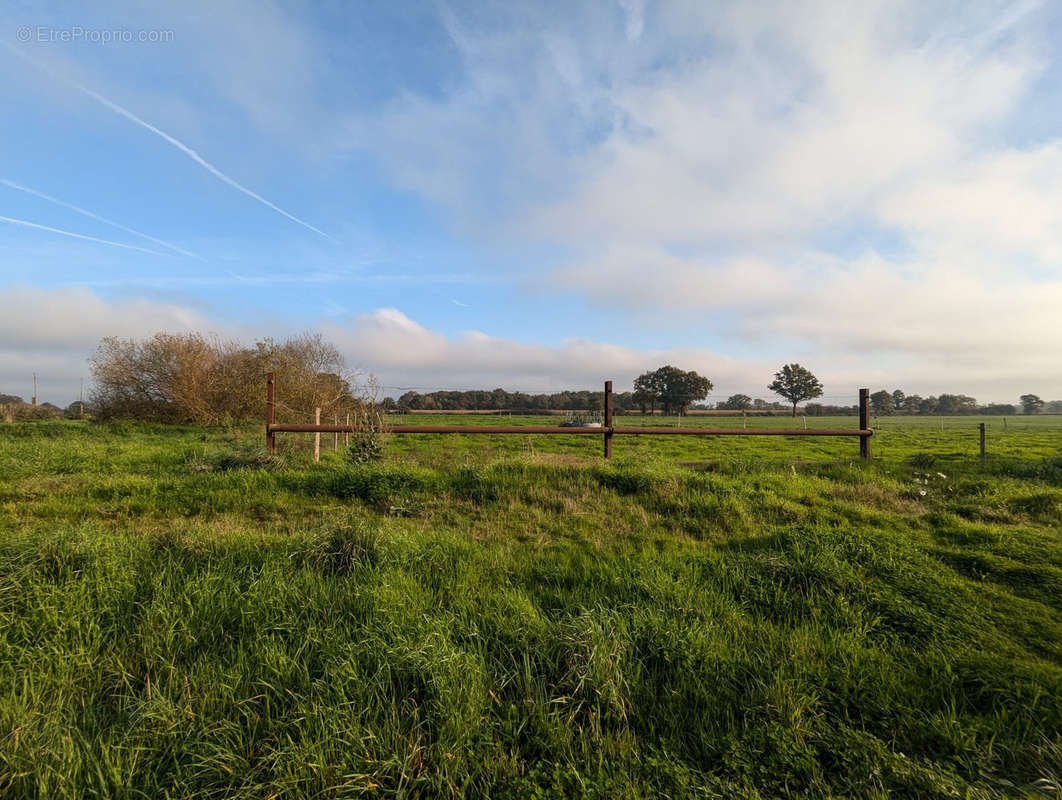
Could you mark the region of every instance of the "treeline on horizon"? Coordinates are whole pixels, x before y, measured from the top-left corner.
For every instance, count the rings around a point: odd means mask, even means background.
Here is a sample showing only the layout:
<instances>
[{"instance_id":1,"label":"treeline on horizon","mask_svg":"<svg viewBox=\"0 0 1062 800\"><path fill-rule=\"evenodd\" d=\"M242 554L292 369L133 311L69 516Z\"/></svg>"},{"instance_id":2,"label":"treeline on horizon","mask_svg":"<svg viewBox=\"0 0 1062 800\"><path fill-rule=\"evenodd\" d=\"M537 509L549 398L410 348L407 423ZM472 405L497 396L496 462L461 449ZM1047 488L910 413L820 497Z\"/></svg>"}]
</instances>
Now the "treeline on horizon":
<instances>
[{"instance_id":1,"label":"treeline on horizon","mask_svg":"<svg viewBox=\"0 0 1062 800\"><path fill-rule=\"evenodd\" d=\"M558 411L602 411L603 393L599 390L565 390L549 393L527 393L502 389L407 391L398 397L379 397L372 377L349 373L337 348L317 334L302 334L279 342L266 338L249 346L195 334L158 334L141 340L106 337L90 361L92 380L88 400L61 408L50 403L32 404L15 395L0 394L0 419L7 421L59 418L123 419L211 424L264 418L265 373L277 374L277 422L310 422L320 407L322 423L354 421L370 411L495 411L530 414ZM796 413L796 402L786 403L736 394L715 402L703 402L713 387L709 379L668 365L636 377L633 390L613 394L614 412L620 414L665 412L681 414L688 410L749 411L764 413ZM971 396L947 393L927 397L882 389L870 395L874 415L1000 415L1062 413L1062 400L1044 401L1034 394L1022 395L1018 404L980 404ZM811 417L858 414L858 405L835 405L809 401L800 406L798 412ZM821 386L811 373L794 364L782 369L794 368L813 383L803 397L821 395ZM794 396L779 390L780 371L770 389L792 400Z\"/></svg>"},{"instance_id":2,"label":"treeline on horizon","mask_svg":"<svg viewBox=\"0 0 1062 800\"><path fill-rule=\"evenodd\" d=\"M407 391L397 399L386 397L380 403L388 411L497 411L533 413L562 410L601 410L602 391L569 390L552 393L530 394L497 389L491 390L444 390L428 392ZM874 393L871 397L871 411L877 415L1014 415L1022 413L1062 413L1062 400L1047 401L1034 410L1025 411L1021 405L993 403L979 405L975 398L960 394L943 393L937 396L910 395L907 402L897 406L874 402ZM789 404L741 395L733 395L725 400L693 404L690 408L695 411L725 411L790 412ZM807 416L854 415L858 413L858 404L839 405L810 402L799 407L800 412ZM616 412L637 414L642 412L631 391L613 394Z\"/></svg>"}]
</instances>

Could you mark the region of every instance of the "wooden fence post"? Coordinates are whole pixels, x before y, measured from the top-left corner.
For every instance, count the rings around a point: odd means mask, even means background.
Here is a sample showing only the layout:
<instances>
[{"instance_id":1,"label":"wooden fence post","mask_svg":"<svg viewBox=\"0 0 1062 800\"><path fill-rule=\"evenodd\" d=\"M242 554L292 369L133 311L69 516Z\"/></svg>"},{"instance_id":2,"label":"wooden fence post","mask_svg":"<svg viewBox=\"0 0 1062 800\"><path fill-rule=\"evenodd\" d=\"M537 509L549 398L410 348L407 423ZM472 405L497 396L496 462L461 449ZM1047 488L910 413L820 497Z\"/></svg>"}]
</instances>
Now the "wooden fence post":
<instances>
[{"instance_id":1,"label":"wooden fence post","mask_svg":"<svg viewBox=\"0 0 1062 800\"><path fill-rule=\"evenodd\" d=\"M611 459L612 455L613 400L612 381L610 380L604 382L604 426L605 430L604 437L604 459Z\"/></svg>"},{"instance_id":2,"label":"wooden fence post","mask_svg":"<svg viewBox=\"0 0 1062 800\"><path fill-rule=\"evenodd\" d=\"M314 437L314 461L319 463L320 455L320 431L316 431ZM315 425L320 426L320 416L321 410L319 406L315 410Z\"/></svg>"},{"instance_id":3,"label":"wooden fence post","mask_svg":"<svg viewBox=\"0 0 1062 800\"><path fill-rule=\"evenodd\" d=\"M270 427L275 423L275 372L269 372L267 376L266 430L266 443L268 452L272 453L275 452L275 434Z\"/></svg>"},{"instance_id":4,"label":"wooden fence post","mask_svg":"<svg viewBox=\"0 0 1062 800\"><path fill-rule=\"evenodd\" d=\"M869 430L870 426L870 416L869 389L862 387L859 391L859 426L861 431ZM870 437L866 434L860 435L860 457L865 460L870 460L871 456L871 452Z\"/></svg>"},{"instance_id":5,"label":"wooden fence post","mask_svg":"<svg viewBox=\"0 0 1062 800\"><path fill-rule=\"evenodd\" d=\"M979 425L980 455L980 459L983 464L986 459L986 424L982 421Z\"/></svg>"}]
</instances>

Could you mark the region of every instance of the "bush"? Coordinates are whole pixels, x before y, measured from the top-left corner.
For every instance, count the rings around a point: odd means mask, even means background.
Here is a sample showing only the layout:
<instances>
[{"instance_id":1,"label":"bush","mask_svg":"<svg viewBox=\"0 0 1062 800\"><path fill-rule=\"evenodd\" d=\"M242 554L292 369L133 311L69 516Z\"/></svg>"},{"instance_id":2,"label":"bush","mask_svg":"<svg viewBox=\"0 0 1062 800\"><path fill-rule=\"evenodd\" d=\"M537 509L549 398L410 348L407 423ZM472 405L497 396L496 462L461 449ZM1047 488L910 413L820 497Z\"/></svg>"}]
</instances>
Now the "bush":
<instances>
[{"instance_id":1,"label":"bush","mask_svg":"<svg viewBox=\"0 0 1062 800\"><path fill-rule=\"evenodd\" d=\"M351 440L345 454L345 459L349 464L358 465L379 462L383 457L384 450L382 434L376 431L364 431L352 434Z\"/></svg>"},{"instance_id":2,"label":"bush","mask_svg":"<svg viewBox=\"0 0 1062 800\"><path fill-rule=\"evenodd\" d=\"M358 465L378 462L383 459L386 429L386 423L383 412L375 405L369 405L361 408L354 418L354 425L359 429L352 433L349 445L345 454L345 459L349 464Z\"/></svg>"}]
</instances>

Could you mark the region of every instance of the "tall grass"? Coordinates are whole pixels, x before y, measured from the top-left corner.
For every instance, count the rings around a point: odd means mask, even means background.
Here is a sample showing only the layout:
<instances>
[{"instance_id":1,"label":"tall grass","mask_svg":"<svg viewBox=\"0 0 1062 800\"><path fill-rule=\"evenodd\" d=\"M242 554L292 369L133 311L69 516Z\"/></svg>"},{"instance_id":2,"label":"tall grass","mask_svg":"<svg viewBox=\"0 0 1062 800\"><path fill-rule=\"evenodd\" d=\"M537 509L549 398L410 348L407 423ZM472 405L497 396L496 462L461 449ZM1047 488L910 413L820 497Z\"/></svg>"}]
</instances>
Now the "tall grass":
<instances>
[{"instance_id":1,"label":"tall grass","mask_svg":"<svg viewBox=\"0 0 1062 800\"><path fill-rule=\"evenodd\" d=\"M956 797L1024 796L1062 784L1062 489L1043 456L992 464L912 465L908 456L881 463L766 464L751 458L713 461L698 471L656 459L564 460L514 455L489 463L426 452L374 465L312 464L295 448L273 462L209 429L26 427L0 430L0 794L13 797Z\"/></svg>"}]
</instances>

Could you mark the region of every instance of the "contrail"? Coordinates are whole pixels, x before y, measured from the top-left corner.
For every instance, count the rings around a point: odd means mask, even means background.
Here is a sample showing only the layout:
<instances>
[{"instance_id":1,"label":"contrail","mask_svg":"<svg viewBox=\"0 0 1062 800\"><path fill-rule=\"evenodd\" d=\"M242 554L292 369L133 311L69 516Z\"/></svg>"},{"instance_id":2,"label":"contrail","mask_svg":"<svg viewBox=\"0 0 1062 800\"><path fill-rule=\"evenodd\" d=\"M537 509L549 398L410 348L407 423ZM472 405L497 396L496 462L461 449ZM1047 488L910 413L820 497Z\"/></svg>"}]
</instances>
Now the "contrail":
<instances>
[{"instance_id":1,"label":"contrail","mask_svg":"<svg viewBox=\"0 0 1062 800\"><path fill-rule=\"evenodd\" d=\"M334 239L319 229L290 213L234 180L202 157L194 150L179 140L147 122L116 103L69 78L60 75L45 67L9 43L0 39L0 44L13 53L53 77L77 89L111 110L153 133L175 147L216 177L241 192L296 223L334 242Z\"/></svg>"},{"instance_id":2,"label":"contrail","mask_svg":"<svg viewBox=\"0 0 1062 800\"><path fill-rule=\"evenodd\" d=\"M163 256L164 254L149 249L127 244L112 241L51 227L23 220L0 216L0 221L16 225L43 230L75 238L126 249L134 250L154 255Z\"/></svg>"},{"instance_id":3,"label":"contrail","mask_svg":"<svg viewBox=\"0 0 1062 800\"><path fill-rule=\"evenodd\" d=\"M92 219L102 222L125 232L136 235L186 256L203 260L201 257L178 246L123 225L72 204L68 203L46 194L0 177L0 183L14 189L43 199L76 212Z\"/></svg>"}]
</instances>

